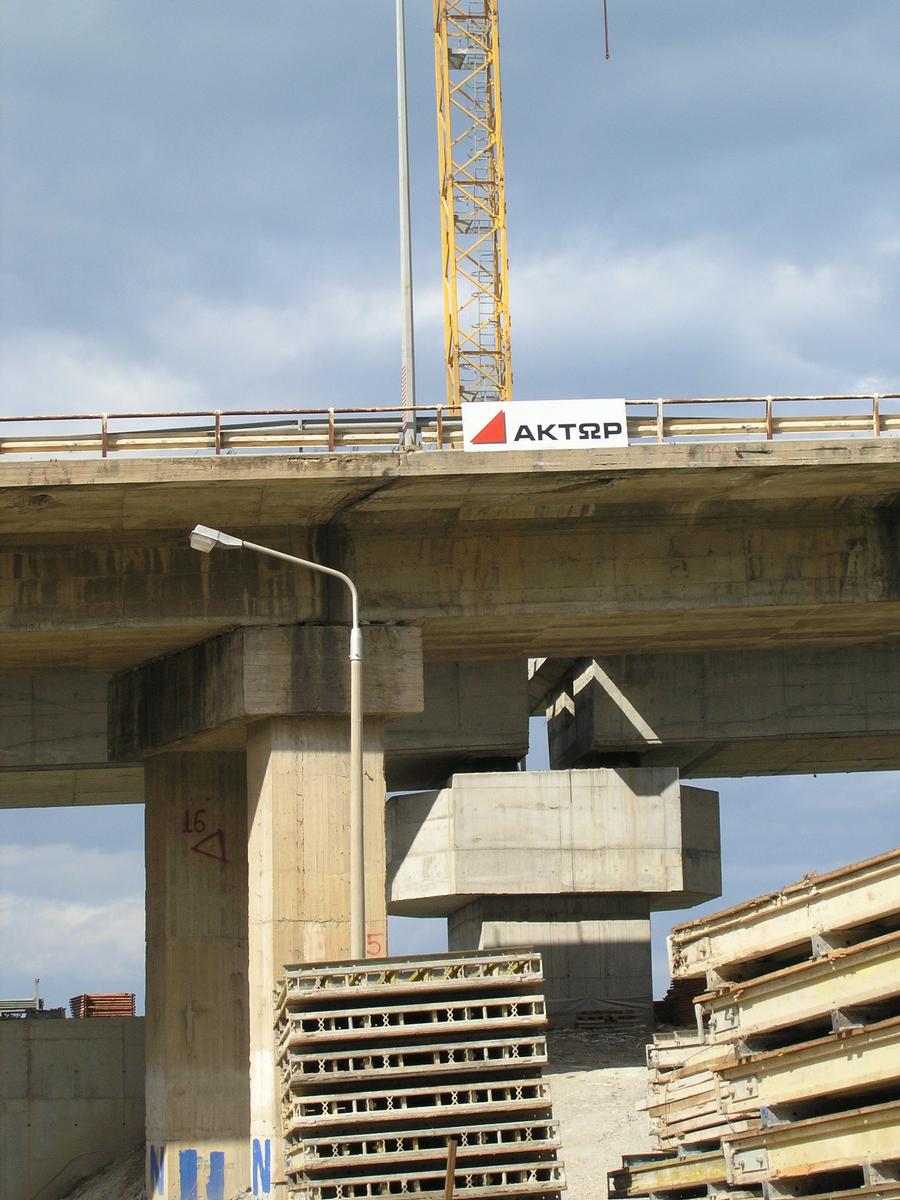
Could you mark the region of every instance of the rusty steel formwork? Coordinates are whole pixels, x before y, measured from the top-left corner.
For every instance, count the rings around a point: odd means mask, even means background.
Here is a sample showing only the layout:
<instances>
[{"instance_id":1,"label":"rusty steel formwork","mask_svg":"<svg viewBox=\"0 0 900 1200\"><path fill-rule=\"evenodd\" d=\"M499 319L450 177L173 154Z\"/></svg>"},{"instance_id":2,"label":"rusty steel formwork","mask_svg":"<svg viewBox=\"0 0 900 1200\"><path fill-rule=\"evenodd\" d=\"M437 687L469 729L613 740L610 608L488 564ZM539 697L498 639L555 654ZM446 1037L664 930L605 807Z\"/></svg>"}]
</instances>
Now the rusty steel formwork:
<instances>
[{"instance_id":1,"label":"rusty steel formwork","mask_svg":"<svg viewBox=\"0 0 900 1200\"><path fill-rule=\"evenodd\" d=\"M286 1173L296 1200L363 1200L399 1193L425 1198L455 1194L487 1200L511 1195L526 1200L557 1200L565 1186L558 1131L542 1069L546 1062L546 1012L540 956L532 951L480 952L290 968L277 996L277 1052L281 1068Z\"/></svg>"}]
</instances>

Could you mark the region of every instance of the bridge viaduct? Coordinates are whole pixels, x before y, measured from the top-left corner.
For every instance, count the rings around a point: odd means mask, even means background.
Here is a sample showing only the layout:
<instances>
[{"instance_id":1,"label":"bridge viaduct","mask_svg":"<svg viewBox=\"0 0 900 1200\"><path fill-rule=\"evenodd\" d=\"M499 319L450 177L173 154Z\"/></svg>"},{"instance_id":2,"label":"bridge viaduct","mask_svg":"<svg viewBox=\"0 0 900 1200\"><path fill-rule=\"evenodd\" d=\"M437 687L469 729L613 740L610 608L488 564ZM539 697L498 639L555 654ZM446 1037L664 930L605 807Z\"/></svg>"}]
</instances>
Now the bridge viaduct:
<instances>
[{"instance_id":1,"label":"bridge viaduct","mask_svg":"<svg viewBox=\"0 0 900 1200\"><path fill-rule=\"evenodd\" d=\"M386 952L386 912L447 914L455 947L527 941L544 946L553 1003L562 1020L587 1003L649 1000L648 912L700 901L718 893L717 796L679 778L900 767L900 439L638 446L626 450L489 454L440 452L3 462L0 478L0 806L145 803L147 872L147 1122L149 1183L156 1195L177 1196L173 1159L181 1146L225 1151L230 1183L277 1189L278 1106L269 997L282 963L347 956L346 597L319 576L247 553L200 555L188 548L188 530L198 522L346 570L358 582L366 631L367 934L372 955ZM528 713L549 712L553 772L512 775L526 750Z\"/></svg>"}]
</instances>

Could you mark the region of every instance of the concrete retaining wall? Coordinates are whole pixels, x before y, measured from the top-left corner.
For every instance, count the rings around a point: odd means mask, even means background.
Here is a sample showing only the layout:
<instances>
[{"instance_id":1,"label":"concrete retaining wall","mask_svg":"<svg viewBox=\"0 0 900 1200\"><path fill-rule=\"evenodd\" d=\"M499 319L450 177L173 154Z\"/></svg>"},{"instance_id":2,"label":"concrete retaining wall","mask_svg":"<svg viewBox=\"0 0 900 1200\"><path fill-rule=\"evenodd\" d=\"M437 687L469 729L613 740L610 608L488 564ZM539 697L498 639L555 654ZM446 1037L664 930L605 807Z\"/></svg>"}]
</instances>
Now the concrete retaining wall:
<instances>
[{"instance_id":1,"label":"concrete retaining wall","mask_svg":"<svg viewBox=\"0 0 900 1200\"><path fill-rule=\"evenodd\" d=\"M80 1180L144 1139L144 1019L42 1020L0 1020L0 1196L5 1200L56 1200Z\"/></svg>"}]
</instances>

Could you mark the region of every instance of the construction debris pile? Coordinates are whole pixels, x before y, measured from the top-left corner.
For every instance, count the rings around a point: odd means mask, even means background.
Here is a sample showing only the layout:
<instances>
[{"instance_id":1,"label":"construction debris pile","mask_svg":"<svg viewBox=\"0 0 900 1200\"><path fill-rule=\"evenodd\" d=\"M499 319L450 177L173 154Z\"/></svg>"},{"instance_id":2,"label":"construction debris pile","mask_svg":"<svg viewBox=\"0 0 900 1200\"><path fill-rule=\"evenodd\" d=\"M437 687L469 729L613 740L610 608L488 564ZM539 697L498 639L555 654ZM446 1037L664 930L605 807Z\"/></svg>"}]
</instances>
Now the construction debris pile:
<instances>
[{"instance_id":1,"label":"construction debris pile","mask_svg":"<svg viewBox=\"0 0 900 1200\"><path fill-rule=\"evenodd\" d=\"M705 989L696 999L697 1028L658 1035L648 1051L650 1126L659 1152L629 1157L609 1177L609 1197L715 1197L726 1200L803 1195L809 1197L900 1197L900 850L821 876L809 876L785 890L675 928L668 941L674 979L705 978Z\"/></svg>"},{"instance_id":2,"label":"construction debris pile","mask_svg":"<svg viewBox=\"0 0 900 1200\"><path fill-rule=\"evenodd\" d=\"M135 993L97 993L95 994L83 994L70 998L69 1005L72 1018L110 1018L133 1017L135 1013Z\"/></svg>"},{"instance_id":3,"label":"construction debris pile","mask_svg":"<svg viewBox=\"0 0 900 1200\"><path fill-rule=\"evenodd\" d=\"M565 1184L548 1085L544 1081L546 1012L540 954L516 950L490 953L482 952L289 968L277 1001L277 1034L283 1093L286 1166L291 1196L308 1200L359 1200L408 1193L421 1198L446 1196L448 1175L453 1176L454 1195L558 1199Z\"/></svg>"}]
</instances>

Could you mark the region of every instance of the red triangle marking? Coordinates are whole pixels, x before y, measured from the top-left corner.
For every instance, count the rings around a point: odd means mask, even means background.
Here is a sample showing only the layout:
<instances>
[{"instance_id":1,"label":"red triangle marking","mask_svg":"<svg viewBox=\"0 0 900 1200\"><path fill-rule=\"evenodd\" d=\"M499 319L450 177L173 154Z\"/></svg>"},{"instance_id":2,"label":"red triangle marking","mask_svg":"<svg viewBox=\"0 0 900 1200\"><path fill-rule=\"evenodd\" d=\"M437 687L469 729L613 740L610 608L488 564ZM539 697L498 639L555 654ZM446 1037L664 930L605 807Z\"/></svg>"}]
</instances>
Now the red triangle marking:
<instances>
[{"instance_id":1,"label":"red triangle marking","mask_svg":"<svg viewBox=\"0 0 900 1200\"><path fill-rule=\"evenodd\" d=\"M220 862L228 863L225 852L225 843L223 830L219 829L201 840L190 848L192 851ZM218 848L218 853L202 848L215 841Z\"/></svg>"},{"instance_id":2,"label":"red triangle marking","mask_svg":"<svg viewBox=\"0 0 900 1200\"><path fill-rule=\"evenodd\" d=\"M506 428L506 414L501 409L471 440L472 445L503 444L507 441Z\"/></svg>"}]
</instances>

